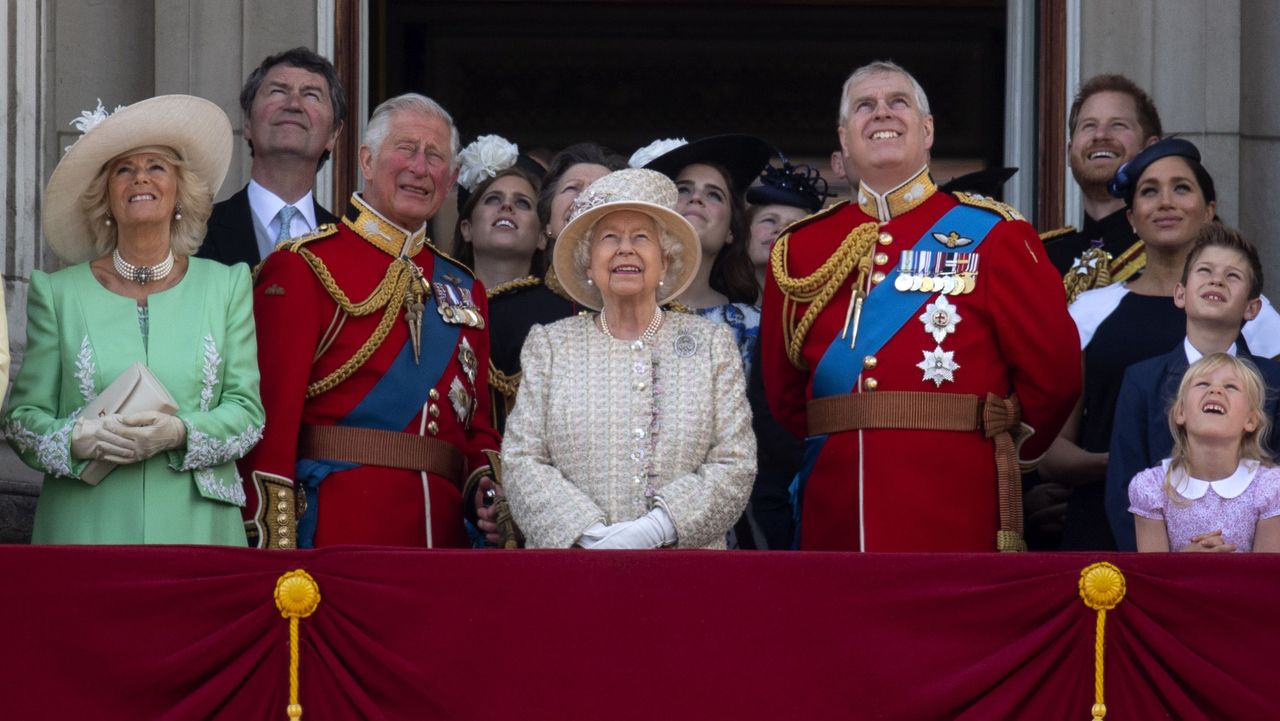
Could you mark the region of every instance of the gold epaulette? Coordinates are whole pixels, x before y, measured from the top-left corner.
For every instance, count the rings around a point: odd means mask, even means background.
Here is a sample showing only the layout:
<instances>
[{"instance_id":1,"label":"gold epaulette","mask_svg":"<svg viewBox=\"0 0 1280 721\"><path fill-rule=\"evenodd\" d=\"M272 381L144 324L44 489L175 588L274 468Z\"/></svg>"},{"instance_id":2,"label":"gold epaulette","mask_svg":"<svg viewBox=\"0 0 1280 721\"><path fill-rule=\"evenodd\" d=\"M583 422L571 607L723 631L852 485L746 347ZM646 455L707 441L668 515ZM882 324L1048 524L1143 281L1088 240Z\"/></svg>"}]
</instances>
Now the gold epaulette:
<instances>
[{"instance_id":1,"label":"gold epaulette","mask_svg":"<svg viewBox=\"0 0 1280 721\"><path fill-rule=\"evenodd\" d=\"M339 226L335 223L326 223L320 225L311 232L291 239L283 242L277 246L277 250L286 250L290 252L297 252L304 245L310 242L336 234Z\"/></svg>"},{"instance_id":2,"label":"gold epaulette","mask_svg":"<svg viewBox=\"0 0 1280 721\"><path fill-rule=\"evenodd\" d=\"M491 299L496 297L502 295L524 289L538 286L543 284L542 279L531 275L522 278L518 278L504 282L494 287L486 289L486 296Z\"/></svg>"},{"instance_id":3,"label":"gold epaulette","mask_svg":"<svg viewBox=\"0 0 1280 721\"><path fill-rule=\"evenodd\" d=\"M1069 225L1060 228L1039 233L1039 236L1042 242L1047 245L1049 242L1054 241L1078 231L1074 226Z\"/></svg>"},{"instance_id":4,"label":"gold epaulette","mask_svg":"<svg viewBox=\"0 0 1280 721\"><path fill-rule=\"evenodd\" d=\"M695 311L690 307L676 300L669 300L663 307L665 310L673 312L688 314L693 314Z\"/></svg>"},{"instance_id":5,"label":"gold epaulette","mask_svg":"<svg viewBox=\"0 0 1280 721\"><path fill-rule=\"evenodd\" d=\"M1112 255L1100 247L1091 247L1083 252L1074 262L1072 267L1063 275L1064 287L1068 304L1073 303L1081 293L1111 284L1113 280L1111 272Z\"/></svg>"},{"instance_id":6,"label":"gold epaulette","mask_svg":"<svg viewBox=\"0 0 1280 721\"><path fill-rule=\"evenodd\" d=\"M952 194L962 204L985 209L996 213L1006 220L1026 220L1023 216L1013 207L989 197L983 195L961 191L957 191Z\"/></svg>"}]
</instances>

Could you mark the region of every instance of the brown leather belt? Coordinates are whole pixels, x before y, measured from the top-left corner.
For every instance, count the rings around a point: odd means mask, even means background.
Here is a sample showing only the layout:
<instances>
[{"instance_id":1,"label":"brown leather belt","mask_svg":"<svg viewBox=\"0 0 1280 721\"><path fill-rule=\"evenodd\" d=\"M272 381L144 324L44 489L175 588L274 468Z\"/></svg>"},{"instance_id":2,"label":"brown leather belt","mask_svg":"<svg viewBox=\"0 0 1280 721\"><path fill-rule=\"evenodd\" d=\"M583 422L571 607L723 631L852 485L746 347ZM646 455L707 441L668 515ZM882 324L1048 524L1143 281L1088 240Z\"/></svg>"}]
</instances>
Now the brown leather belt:
<instances>
[{"instance_id":1,"label":"brown leather belt","mask_svg":"<svg viewBox=\"0 0 1280 721\"><path fill-rule=\"evenodd\" d=\"M298 447L298 457L324 459L421 471L443 476L461 490L466 457L455 445L435 438L385 430L340 426L320 426L308 425L302 427Z\"/></svg>"},{"instance_id":2,"label":"brown leather belt","mask_svg":"<svg viewBox=\"0 0 1280 721\"><path fill-rule=\"evenodd\" d=\"M933 430L964 432L981 430L986 438L994 439L997 470L1000 528L997 534L997 549L1003 551L1024 550L1021 475L1013 432L1018 429L1021 421L1020 406L1015 394L1005 399L989 393L985 400L976 395L924 392L879 391L829 397L810 400L807 409L809 436L846 431L868 429Z\"/></svg>"}]
</instances>

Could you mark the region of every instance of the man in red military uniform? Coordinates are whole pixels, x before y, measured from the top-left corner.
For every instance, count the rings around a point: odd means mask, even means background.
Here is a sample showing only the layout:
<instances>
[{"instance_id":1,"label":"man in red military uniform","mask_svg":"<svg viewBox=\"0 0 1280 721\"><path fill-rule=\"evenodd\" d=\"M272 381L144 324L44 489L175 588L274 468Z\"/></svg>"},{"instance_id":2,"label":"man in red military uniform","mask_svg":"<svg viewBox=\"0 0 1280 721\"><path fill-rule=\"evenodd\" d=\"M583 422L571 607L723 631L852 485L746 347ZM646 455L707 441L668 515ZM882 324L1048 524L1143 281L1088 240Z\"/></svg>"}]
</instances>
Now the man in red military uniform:
<instances>
[{"instance_id":1,"label":"man in red military uniform","mask_svg":"<svg viewBox=\"0 0 1280 721\"><path fill-rule=\"evenodd\" d=\"M891 63L873 63L854 72L844 86L839 133L843 154L861 181L854 202L841 203L797 223L775 245L765 289L761 336L763 372L770 409L783 425L806 440L804 464L793 485L799 519L798 542L802 549L890 551L970 551L1022 549L1019 464L1040 456L1056 436L1080 390L1080 361L1075 327L1066 311L1063 287L1033 228L1007 206L979 195L939 193L927 169L934 125L923 90L905 70Z\"/></svg>"},{"instance_id":2,"label":"man in red military uniform","mask_svg":"<svg viewBox=\"0 0 1280 721\"><path fill-rule=\"evenodd\" d=\"M264 506L249 509L266 545L307 547L349 543L441 547L469 546L463 519L463 503L480 503L481 492L464 498L464 483L488 472L485 450L496 450L501 442L489 424L487 309L484 289L466 268L438 252L426 237L426 222L439 209L456 178L457 132L447 111L426 97L410 94L384 101L372 114L359 154L365 189L353 195L341 222L286 244L268 257L257 278L254 300L267 424L262 442L241 463L242 473L260 488L247 494ZM289 520L296 508L281 494L291 486L307 500L293 540Z\"/></svg>"}]
</instances>

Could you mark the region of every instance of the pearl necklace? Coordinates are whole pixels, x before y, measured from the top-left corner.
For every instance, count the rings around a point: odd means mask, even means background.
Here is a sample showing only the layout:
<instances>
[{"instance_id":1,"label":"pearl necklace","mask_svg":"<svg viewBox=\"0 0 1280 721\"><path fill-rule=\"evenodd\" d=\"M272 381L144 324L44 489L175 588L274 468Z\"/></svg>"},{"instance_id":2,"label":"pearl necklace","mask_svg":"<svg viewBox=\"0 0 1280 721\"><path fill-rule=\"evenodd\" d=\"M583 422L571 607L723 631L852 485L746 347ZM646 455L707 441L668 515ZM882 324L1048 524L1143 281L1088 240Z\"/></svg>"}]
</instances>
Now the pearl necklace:
<instances>
[{"instance_id":1,"label":"pearl necklace","mask_svg":"<svg viewBox=\"0 0 1280 721\"><path fill-rule=\"evenodd\" d=\"M659 308L655 308L655 311L648 325L638 340L642 342L648 342L653 340L663 320L663 311ZM609 338L616 339L609 327L605 313L602 309L599 315L601 329Z\"/></svg>"},{"instance_id":2,"label":"pearl necklace","mask_svg":"<svg viewBox=\"0 0 1280 721\"><path fill-rule=\"evenodd\" d=\"M150 282L164 279L172 270L174 266L174 255L170 249L165 260L158 264L150 266L142 265L133 265L124 260L117 247L113 252L113 264L116 271L124 279L144 285Z\"/></svg>"}]
</instances>

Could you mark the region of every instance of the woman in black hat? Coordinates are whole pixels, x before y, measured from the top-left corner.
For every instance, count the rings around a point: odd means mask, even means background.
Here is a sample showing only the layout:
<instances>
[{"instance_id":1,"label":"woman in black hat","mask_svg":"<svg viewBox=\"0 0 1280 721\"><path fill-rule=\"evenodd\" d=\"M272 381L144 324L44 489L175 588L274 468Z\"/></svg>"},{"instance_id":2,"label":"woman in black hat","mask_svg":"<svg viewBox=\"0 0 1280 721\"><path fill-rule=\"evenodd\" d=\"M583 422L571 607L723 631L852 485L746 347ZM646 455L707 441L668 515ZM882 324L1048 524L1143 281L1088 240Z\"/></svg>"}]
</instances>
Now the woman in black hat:
<instances>
[{"instance_id":1,"label":"woman in black hat","mask_svg":"<svg viewBox=\"0 0 1280 721\"><path fill-rule=\"evenodd\" d=\"M1061 546L1065 550L1111 550L1115 544L1104 509L1104 486L1116 401L1125 369L1136 362L1169 352L1186 338L1186 315L1172 300L1189 251L1202 226L1215 221L1216 193L1212 177L1201 163L1199 151L1193 143L1181 138L1165 138L1148 147L1119 169L1107 189L1126 203L1126 215L1143 244L1145 268L1137 278L1081 293L1069 309L1079 331L1084 363L1084 393L1076 410L1040 465L1040 478L1071 488ZM1273 308L1265 303L1261 316L1245 325L1242 332L1253 354L1269 357L1280 352L1280 337L1262 330L1270 323L1280 323Z\"/></svg>"},{"instance_id":2,"label":"woman in black hat","mask_svg":"<svg viewBox=\"0 0 1280 721\"><path fill-rule=\"evenodd\" d=\"M660 141L638 151L632 156L631 165L660 171L675 181L679 194L677 210L698 230L702 251L701 269L690 286L677 300L699 315L725 323L733 330L745 367L749 370L751 351L759 335L760 313L756 306L761 290L748 250L749 233L743 192L766 166L773 149L762 139L747 135L720 135L672 147L670 141ZM665 151L654 157L650 149L661 145Z\"/></svg>"}]
</instances>

